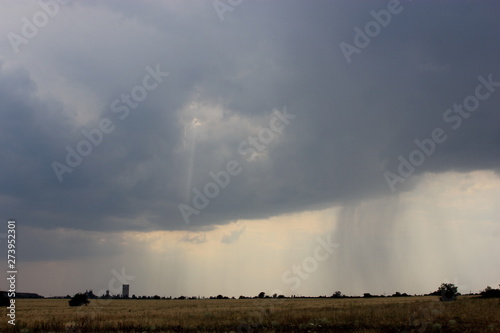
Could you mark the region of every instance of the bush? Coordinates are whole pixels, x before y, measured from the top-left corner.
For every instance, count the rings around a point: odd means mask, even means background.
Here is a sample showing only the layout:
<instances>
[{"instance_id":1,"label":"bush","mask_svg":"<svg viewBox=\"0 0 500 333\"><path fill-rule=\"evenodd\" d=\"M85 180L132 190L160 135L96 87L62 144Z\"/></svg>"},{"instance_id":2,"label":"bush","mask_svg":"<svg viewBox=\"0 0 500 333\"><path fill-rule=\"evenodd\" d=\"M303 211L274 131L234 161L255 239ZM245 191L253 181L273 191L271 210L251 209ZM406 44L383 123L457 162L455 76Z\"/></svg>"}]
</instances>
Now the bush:
<instances>
[{"instance_id":1,"label":"bush","mask_svg":"<svg viewBox=\"0 0 500 333\"><path fill-rule=\"evenodd\" d=\"M341 291L337 291L330 297L335 298L343 298L344 296Z\"/></svg>"},{"instance_id":2,"label":"bush","mask_svg":"<svg viewBox=\"0 0 500 333\"><path fill-rule=\"evenodd\" d=\"M489 286L487 286L484 291L483 291L480 293L482 298L500 298L500 289L493 289Z\"/></svg>"},{"instance_id":3,"label":"bush","mask_svg":"<svg viewBox=\"0 0 500 333\"><path fill-rule=\"evenodd\" d=\"M86 305L89 303L90 303L86 295L86 294L81 293L77 293L68 301L70 306L79 306Z\"/></svg>"},{"instance_id":4,"label":"bush","mask_svg":"<svg viewBox=\"0 0 500 333\"><path fill-rule=\"evenodd\" d=\"M4 292L0 292L0 306L9 306L10 304L10 298Z\"/></svg>"},{"instance_id":5,"label":"bush","mask_svg":"<svg viewBox=\"0 0 500 333\"><path fill-rule=\"evenodd\" d=\"M441 296L440 296L439 300L442 301L452 301L456 300L458 293L458 287L451 283L442 283L438 290Z\"/></svg>"}]
</instances>

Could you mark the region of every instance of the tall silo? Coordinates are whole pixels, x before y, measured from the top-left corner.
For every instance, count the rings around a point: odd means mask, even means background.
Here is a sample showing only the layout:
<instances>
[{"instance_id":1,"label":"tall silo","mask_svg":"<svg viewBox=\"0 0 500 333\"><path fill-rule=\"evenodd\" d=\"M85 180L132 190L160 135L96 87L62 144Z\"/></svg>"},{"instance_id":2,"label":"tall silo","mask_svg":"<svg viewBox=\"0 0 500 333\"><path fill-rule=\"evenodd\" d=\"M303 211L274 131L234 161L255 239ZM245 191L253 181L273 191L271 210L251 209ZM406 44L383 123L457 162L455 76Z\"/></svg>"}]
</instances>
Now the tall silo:
<instances>
[{"instance_id":1,"label":"tall silo","mask_svg":"<svg viewBox=\"0 0 500 333\"><path fill-rule=\"evenodd\" d=\"M129 286L128 284L124 284L122 288L122 297L125 298L129 298Z\"/></svg>"}]
</instances>

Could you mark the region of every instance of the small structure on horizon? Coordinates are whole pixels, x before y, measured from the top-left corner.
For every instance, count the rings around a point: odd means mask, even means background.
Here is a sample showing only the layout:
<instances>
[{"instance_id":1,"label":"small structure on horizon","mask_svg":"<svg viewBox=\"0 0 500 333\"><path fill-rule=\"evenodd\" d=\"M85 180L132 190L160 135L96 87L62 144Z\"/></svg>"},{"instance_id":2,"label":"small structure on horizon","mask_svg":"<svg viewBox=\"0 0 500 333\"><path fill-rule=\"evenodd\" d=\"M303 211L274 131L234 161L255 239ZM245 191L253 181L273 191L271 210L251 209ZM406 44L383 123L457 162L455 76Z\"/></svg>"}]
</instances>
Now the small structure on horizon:
<instances>
[{"instance_id":1,"label":"small structure on horizon","mask_svg":"<svg viewBox=\"0 0 500 333\"><path fill-rule=\"evenodd\" d=\"M129 286L128 284L124 284L122 288L122 298L129 298Z\"/></svg>"},{"instance_id":2,"label":"small structure on horizon","mask_svg":"<svg viewBox=\"0 0 500 333\"><path fill-rule=\"evenodd\" d=\"M97 298L97 297L93 292L93 290L86 290L85 295L88 297L86 298L93 299Z\"/></svg>"}]
</instances>

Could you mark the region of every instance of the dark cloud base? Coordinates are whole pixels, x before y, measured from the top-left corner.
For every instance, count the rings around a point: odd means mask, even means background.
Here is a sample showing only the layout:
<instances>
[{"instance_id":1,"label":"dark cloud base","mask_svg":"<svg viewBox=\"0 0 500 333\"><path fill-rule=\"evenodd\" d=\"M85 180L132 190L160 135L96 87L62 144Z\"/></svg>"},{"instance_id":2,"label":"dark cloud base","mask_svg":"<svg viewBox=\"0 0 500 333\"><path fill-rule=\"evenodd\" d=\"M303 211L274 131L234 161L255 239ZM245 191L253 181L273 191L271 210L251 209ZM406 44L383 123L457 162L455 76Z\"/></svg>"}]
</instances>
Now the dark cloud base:
<instances>
[{"instance_id":1,"label":"dark cloud base","mask_svg":"<svg viewBox=\"0 0 500 333\"><path fill-rule=\"evenodd\" d=\"M362 27L373 18L369 11L386 9L386 2L290 2L251 2L237 8L221 23L209 3L165 8L157 4L78 4L64 9L44 32L24 49L25 58L4 60L0 68L0 139L2 210L30 227L111 231L128 230L171 230L199 228L241 219L261 218L390 195L411 189L412 179L402 185L392 194L383 176L385 170L397 170L399 156L409 154L415 147L414 140L428 137L434 128L443 126L443 112L473 93L479 75L500 81L498 32L497 2L404 2L405 9L348 64L338 44L344 41L352 44L356 26ZM448 131L449 137L413 174L418 175L426 172L467 171L489 169L498 170L498 129L500 92L495 91L456 131ZM64 160L66 145L75 146L83 137L83 125L76 123L71 103L41 94L43 82L28 71L35 58L56 76L102 101L98 119L84 126L96 129L99 119L109 118L117 128L60 183L51 168L51 162ZM218 172L231 159L241 160L243 170L188 227L177 209L188 191L210 182L209 171ZM269 147L261 158L245 164L237 150L238 144L263 128L273 109L285 107L297 117ZM122 121L109 109L112 101L141 82L145 67L158 64L171 75ZM201 117L208 125L199 127L200 136L190 148L184 144L188 117ZM93 10L107 21L70 25L63 17L71 18ZM225 110L218 117L213 109ZM82 32L76 44L75 32ZM185 111L196 101L193 111Z\"/></svg>"}]
</instances>

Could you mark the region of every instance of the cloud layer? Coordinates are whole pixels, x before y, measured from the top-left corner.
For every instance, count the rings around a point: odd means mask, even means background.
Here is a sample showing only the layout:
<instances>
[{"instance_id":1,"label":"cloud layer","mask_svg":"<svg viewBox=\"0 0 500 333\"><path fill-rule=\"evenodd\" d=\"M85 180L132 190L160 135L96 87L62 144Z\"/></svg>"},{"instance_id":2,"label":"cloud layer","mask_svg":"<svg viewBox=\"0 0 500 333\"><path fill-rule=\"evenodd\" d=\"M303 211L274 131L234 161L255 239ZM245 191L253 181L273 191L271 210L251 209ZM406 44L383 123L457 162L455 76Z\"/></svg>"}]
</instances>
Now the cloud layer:
<instances>
[{"instance_id":1,"label":"cloud layer","mask_svg":"<svg viewBox=\"0 0 500 333\"><path fill-rule=\"evenodd\" d=\"M76 1L61 6L28 42L13 47L9 32L23 37L24 17L30 22L42 9L39 4L21 4L10 0L2 11L0 77L0 199L1 210L18 219L29 230L50 230L65 249L67 237L55 232L64 229L103 232L174 230L194 230L202 233L185 236L183 242L201 244L207 241L203 232L240 219L264 219L275 216L343 205L344 233L354 227L351 208L363 201L384 198L393 203L399 195L415 188L424 173L467 172L478 170L499 171L498 136L500 89L497 1L468 2L400 2L401 11L347 62L339 43L356 44L357 27L365 32L366 24L376 19L370 12L388 9L385 1L356 2L292 1L246 1L225 14L222 22L210 1L189 3L120 1L99 3ZM383 174L388 171L400 177L401 156L407 161L419 146L414 142L429 139L437 127L448 137L407 176L390 187ZM211 175L226 171L231 160L239 167L226 186L218 186L208 204L195 204L197 191L203 192L207 183L217 183ZM453 105L471 102L480 83L482 96L489 92L474 111L459 113ZM77 151L92 150L73 168L66 162L68 151ZM271 126L275 110L285 110L295 118ZM243 226L222 236L221 243L233 243L246 230ZM179 210L180 203L193 208L188 225ZM31 259L58 259L58 247ZM79 144L100 128L102 137L94 136L98 144ZM69 168L58 178L54 161ZM92 257L94 245L81 252ZM242 154L242 149L252 147L254 153ZM167 74L155 78L154 71ZM66 253L62 257L78 256Z\"/></svg>"}]
</instances>

